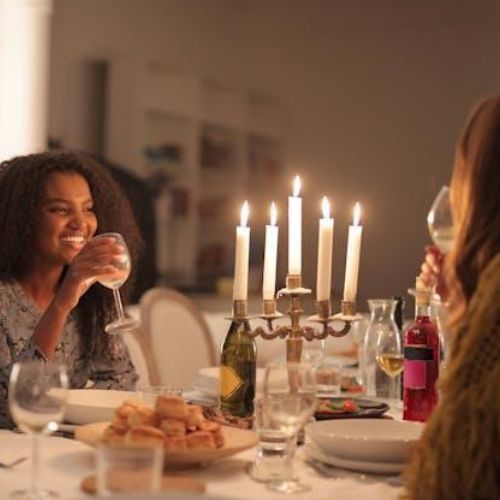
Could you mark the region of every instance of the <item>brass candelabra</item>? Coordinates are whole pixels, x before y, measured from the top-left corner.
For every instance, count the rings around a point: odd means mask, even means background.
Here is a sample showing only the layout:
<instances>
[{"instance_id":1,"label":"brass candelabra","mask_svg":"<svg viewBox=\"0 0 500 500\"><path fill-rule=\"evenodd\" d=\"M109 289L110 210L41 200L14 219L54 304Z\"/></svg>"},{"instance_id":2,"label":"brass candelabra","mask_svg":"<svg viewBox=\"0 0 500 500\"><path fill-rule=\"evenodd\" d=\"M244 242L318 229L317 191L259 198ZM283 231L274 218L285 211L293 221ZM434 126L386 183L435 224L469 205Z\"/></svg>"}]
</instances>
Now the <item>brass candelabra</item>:
<instances>
[{"instance_id":1,"label":"brass candelabra","mask_svg":"<svg viewBox=\"0 0 500 500\"><path fill-rule=\"evenodd\" d=\"M316 301L316 315L309 316L308 320L322 325L322 329L316 329L310 326L300 325L300 319L304 312L300 304L300 298L311 293L311 289L303 288L301 275L288 275L286 279L286 288L280 290L277 294L278 299L285 296L290 298L290 307L286 313L290 318L290 324L274 326L272 322L285 316L276 309L276 299L263 301L263 314L252 317L248 316L248 309L247 300L233 300L233 316L231 320L249 325L249 320L253 318L261 318L267 322L267 329L259 326L254 329L247 327L245 333L253 338L260 336L267 341L280 337L286 340L287 361L297 362L301 360L303 341L322 340L329 336L341 337L347 334L350 330L353 322L361 318L356 312L356 303L352 301L342 301L340 314L331 315L331 300ZM333 323L342 323L342 329L333 328Z\"/></svg>"}]
</instances>

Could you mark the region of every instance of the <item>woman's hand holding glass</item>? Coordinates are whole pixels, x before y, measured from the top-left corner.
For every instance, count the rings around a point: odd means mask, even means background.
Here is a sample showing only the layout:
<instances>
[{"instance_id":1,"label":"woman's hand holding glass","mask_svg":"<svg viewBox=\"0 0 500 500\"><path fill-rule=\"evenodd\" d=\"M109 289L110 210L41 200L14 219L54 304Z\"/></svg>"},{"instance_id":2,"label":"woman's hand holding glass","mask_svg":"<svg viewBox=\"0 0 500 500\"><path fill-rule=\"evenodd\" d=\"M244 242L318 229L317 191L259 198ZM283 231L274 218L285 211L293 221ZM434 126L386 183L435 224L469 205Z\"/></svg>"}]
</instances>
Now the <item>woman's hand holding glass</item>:
<instances>
[{"instance_id":1,"label":"woman's hand holding glass","mask_svg":"<svg viewBox=\"0 0 500 500\"><path fill-rule=\"evenodd\" d=\"M302 362L289 362L283 361L269 363L266 367L264 383L264 401L265 409L272 424L286 435L288 452L286 477L282 480L269 483L268 487L275 491L286 493L305 491L309 488L293 477L293 461L296 445L298 432L313 415L317 406L317 401L314 368L310 363Z\"/></svg>"},{"instance_id":2,"label":"woman's hand holding glass","mask_svg":"<svg viewBox=\"0 0 500 500\"><path fill-rule=\"evenodd\" d=\"M98 275L113 275L116 271L115 264L122 254L122 250L113 238L108 238L96 237L87 242L80 252L73 260L69 266L63 282L59 290L56 298L58 305L65 309L71 310L77 305L80 298L95 281Z\"/></svg>"},{"instance_id":3,"label":"woman's hand holding glass","mask_svg":"<svg viewBox=\"0 0 500 500\"><path fill-rule=\"evenodd\" d=\"M21 490L11 493L10 498L23 499L52 498L59 497L55 492L40 490L38 480L39 458L39 435L57 430L57 423L61 421L65 410L68 392L68 379L64 366L54 363L46 363L38 361L28 361L14 364L10 377L9 390L9 410L14 421L21 430L33 435L32 456L32 468L31 481L29 490Z\"/></svg>"}]
</instances>

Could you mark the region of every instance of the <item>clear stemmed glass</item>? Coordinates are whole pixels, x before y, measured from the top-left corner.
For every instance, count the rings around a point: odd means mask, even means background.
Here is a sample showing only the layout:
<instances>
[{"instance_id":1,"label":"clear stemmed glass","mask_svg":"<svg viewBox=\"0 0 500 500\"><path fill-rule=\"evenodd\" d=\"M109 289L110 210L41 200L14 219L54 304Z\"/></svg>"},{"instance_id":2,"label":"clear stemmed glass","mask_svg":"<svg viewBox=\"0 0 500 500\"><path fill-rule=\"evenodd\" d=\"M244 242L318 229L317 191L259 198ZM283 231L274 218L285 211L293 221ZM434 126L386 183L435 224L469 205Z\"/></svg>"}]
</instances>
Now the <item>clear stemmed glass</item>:
<instances>
[{"instance_id":1,"label":"clear stemmed glass","mask_svg":"<svg viewBox=\"0 0 500 500\"><path fill-rule=\"evenodd\" d=\"M394 402L400 400L396 393L396 378L403 370L404 360L401 337L398 329L394 322L387 322L384 326L378 329L375 353L377 363L384 373L389 376L390 383L389 390L389 399Z\"/></svg>"},{"instance_id":2,"label":"clear stemmed glass","mask_svg":"<svg viewBox=\"0 0 500 500\"><path fill-rule=\"evenodd\" d=\"M450 251L453 244L454 235L453 220L450 199L450 190L448 186L443 186L433 202L427 217L428 226L430 235L433 241L442 253L444 254Z\"/></svg>"},{"instance_id":3,"label":"clear stemmed glass","mask_svg":"<svg viewBox=\"0 0 500 500\"><path fill-rule=\"evenodd\" d=\"M110 238L114 239L116 243L122 247L122 253L119 258L119 262L113 262L113 266L117 269L116 273L96 277L97 281L106 287L111 289L113 293L118 319L107 325L105 329L107 333L114 334L122 333L129 331L137 326L137 321L131 318L127 318L124 313L124 309L121 299L119 288L125 283L129 276L131 271L131 260L128 248L122 235L114 232L98 234L95 238Z\"/></svg>"},{"instance_id":4,"label":"clear stemmed glass","mask_svg":"<svg viewBox=\"0 0 500 500\"><path fill-rule=\"evenodd\" d=\"M47 363L32 360L14 364L10 377L9 388L9 410L14 421L22 431L29 433L33 436L32 453L32 469L30 486L28 490L19 490L10 494L10 498L23 499L58 498L57 492L39 489L39 439L40 435L57 430L57 422L61 422L65 410L68 391L68 378L64 366L56 363Z\"/></svg>"},{"instance_id":5,"label":"clear stemmed glass","mask_svg":"<svg viewBox=\"0 0 500 500\"><path fill-rule=\"evenodd\" d=\"M283 432L286 437L287 447L286 472L283 479L268 483L269 489L283 493L291 493L305 491L310 489L293 476L293 460L295 452L298 432L313 415L317 405L317 399L313 365L303 362L295 362L279 361L270 363L266 366L264 384L264 407L273 426Z\"/></svg>"}]
</instances>

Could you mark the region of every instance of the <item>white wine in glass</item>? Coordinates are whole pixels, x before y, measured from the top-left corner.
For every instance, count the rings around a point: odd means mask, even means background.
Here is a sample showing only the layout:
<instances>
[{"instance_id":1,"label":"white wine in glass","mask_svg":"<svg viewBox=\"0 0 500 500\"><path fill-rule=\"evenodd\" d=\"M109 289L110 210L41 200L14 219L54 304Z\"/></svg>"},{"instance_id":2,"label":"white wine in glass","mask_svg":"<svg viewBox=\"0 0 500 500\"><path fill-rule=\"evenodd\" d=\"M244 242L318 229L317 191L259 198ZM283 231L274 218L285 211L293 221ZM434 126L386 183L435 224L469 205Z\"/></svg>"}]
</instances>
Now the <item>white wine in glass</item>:
<instances>
[{"instance_id":1,"label":"white wine in glass","mask_svg":"<svg viewBox=\"0 0 500 500\"><path fill-rule=\"evenodd\" d=\"M57 429L57 423L62 421L66 405L68 390L68 379L64 365L55 363L36 361L26 361L14 364L10 377L9 388L9 410L14 421L21 430L33 436L32 452L32 468L30 485L29 489L12 492L9 497L15 499L22 499L59 498L58 494L53 491L41 489L39 485L39 436Z\"/></svg>"},{"instance_id":2,"label":"white wine in glass","mask_svg":"<svg viewBox=\"0 0 500 500\"><path fill-rule=\"evenodd\" d=\"M395 381L397 376L403 371L404 359L401 338L398 330L394 323L394 328L381 328L378 332L375 355L376 361L378 365L385 374L389 376L390 386L389 399L393 401L400 400L396 393L396 386Z\"/></svg>"},{"instance_id":3,"label":"white wine in glass","mask_svg":"<svg viewBox=\"0 0 500 500\"><path fill-rule=\"evenodd\" d=\"M124 333L137 327L138 323L134 319L126 317L124 311L119 289L127 280L131 271L131 260L128 248L122 236L118 233L101 233L94 238L110 238L114 239L116 243L122 247L123 251L113 264L116 269L115 273L103 275L96 277L97 281L106 287L112 290L118 317L118 319L107 325L105 329L107 333L114 334Z\"/></svg>"},{"instance_id":4,"label":"white wine in glass","mask_svg":"<svg viewBox=\"0 0 500 500\"><path fill-rule=\"evenodd\" d=\"M450 191L448 186L443 186L436 197L428 214L427 220L429 231L431 238L435 244L443 254L447 253L452 249L454 238L454 231L453 222L450 199Z\"/></svg>"}]
</instances>

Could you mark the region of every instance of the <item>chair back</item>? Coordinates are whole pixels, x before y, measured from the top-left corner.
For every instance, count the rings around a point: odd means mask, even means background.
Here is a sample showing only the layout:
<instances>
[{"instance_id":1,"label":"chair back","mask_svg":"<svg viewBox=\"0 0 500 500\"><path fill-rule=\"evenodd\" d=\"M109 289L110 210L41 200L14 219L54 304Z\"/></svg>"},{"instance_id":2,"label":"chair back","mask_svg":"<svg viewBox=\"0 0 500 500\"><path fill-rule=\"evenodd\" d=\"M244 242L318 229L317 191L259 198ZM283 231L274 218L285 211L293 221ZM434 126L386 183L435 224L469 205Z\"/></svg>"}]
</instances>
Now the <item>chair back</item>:
<instances>
[{"instance_id":1,"label":"chair back","mask_svg":"<svg viewBox=\"0 0 500 500\"><path fill-rule=\"evenodd\" d=\"M215 365L216 359L214 343L207 323L197 306L186 296L174 290L161 287L149 289L140 299L140 310L141 322L155 362L160 384L168 386L186 388L192 385L200 368Z\"/></svg>"},{"instance_id":2,"label":"chair back","mask_svg":"<svg viewBox=\"0 0 500 500\"><path fill-rule=\"evenodd\" d=\"M159 379L157 371L156 363L154 359L149 345L142 328L139 327L123 334L123 339L128 349L131 360L139 377L136 387L144 386L157 385L159 384Z\"/></svg>"}]
</instances>

